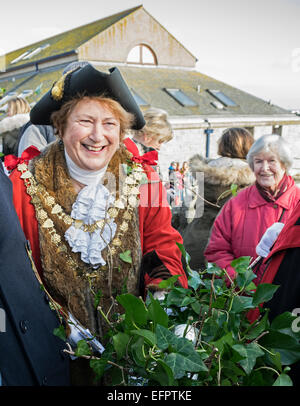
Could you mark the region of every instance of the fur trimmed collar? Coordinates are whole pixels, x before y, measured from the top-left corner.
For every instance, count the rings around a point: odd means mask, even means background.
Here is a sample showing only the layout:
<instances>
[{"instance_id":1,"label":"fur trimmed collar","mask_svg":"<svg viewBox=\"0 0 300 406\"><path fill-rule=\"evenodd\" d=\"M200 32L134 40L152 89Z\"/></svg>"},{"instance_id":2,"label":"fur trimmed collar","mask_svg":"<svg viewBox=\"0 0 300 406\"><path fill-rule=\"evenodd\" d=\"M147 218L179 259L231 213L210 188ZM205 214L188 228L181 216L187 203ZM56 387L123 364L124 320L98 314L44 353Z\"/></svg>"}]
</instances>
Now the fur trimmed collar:
<instances>
[{"instance_id":1,"label":"fur trimmed collar","mask_svg":"<svg viewBox=\"0 0 300 406\"><path fill-rule=\"evenodd\" d=\"M103 329L99 316L95 310L93 293L101 292L100 305L105 313L111 308L111 315L119 309L113 298L122 292L124 288L130 293L138 295L139 269L141 259L141 246L140 242L138 208L134 208L130 218L124 218L126 208L119 211L115 221L121 231L126 222L126 228L119 238L120 245L116 247L114 254L110 245L103 251L103 257L108 264L95 270L80 260L80 253L73 253L64 239L64 234L69 225L65 224L62 218L54 212L45 203L45 198L42 191L37 190L37 196L42 203L38 206L34 202L39 226L39 239L43 272L43 277L45 285L49 292L66 310L70 312L80 321L83 326L88 327L93 334L103 334ZM29 168L38 185L43 185L48 193L63 209L69 216L77 196L67 169L64 152L64 147L62 141L56 141L45 148L41 154L30 161ZM112 172L116 181L116 196L118 199L119 181L119 171L121 164L125 163L132 156L122 145L108 164L107 172ZM50 220L54 223L56 231L62 239L61 244L55 245L51 239L51 234L43 227L43 223L38 218L46 213ZM132 264L126 263L120 259L120 253L127 250L131 250ZM114 194L114 182L105 186Z\"/></svg>"},{"instance_id":2,"label":"fur trimmed collar","mask_svg":"<svg viewBox=\"0 0 300 406\"><path fill-rule=\"evenodd\" d=\"M25 124L30 120L29 113L24 113L26 114L18 114L10 117L6 117L2 120L0 122L0 134L9 131L22 127Z\"/></svg>"},{"instance_id":3,"label":"fur trimmed collar","mask_svg":"<svg viewBox=\"0 0 300 406\"><path fill-rule=\"evenodd\" d=\"M232 184L236 184L239 186L247 186L255 182L255 177L250 167L248 166L240 167L240 159L236 159L238 161L238 165L235 166L235 159L232 160L232 167L214 166L209 166L206 160L202 156L198 154L193 156L189 161L190 167L191 172L204 172L205 183L214 185L225 186L229 186Z\"/></svg>"}]
</instances>

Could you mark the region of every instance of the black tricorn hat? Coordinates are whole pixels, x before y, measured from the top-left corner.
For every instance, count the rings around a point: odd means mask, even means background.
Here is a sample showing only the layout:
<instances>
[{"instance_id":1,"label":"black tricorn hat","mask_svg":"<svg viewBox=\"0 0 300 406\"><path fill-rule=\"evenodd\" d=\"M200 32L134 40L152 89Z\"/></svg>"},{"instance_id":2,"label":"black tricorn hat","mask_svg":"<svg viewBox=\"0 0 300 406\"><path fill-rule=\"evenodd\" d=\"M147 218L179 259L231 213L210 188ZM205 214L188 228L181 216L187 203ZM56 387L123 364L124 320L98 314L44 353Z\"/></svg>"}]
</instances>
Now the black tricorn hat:
<instances>
[{"instance_id":1,"label":"black tricorn hat","mask_svg":"<svg viewBox=\"0 0 300 406\"><path fill-rule=\"evenodd\" d=\"M59 110L64 103L77 95L95 96L104 95L119 102L126 111L132 113L135 117L135 121L132 129L139 130L146 124L142 113L120 72L116 67L110 68L108 73L101 72L96 69L90 64L85 66L66 73L58 81L54 83L52 87L36 104L32 109L30 113L30 121L35 124L51 125L50 117L53 112Z\"/></svg>"}]
</instances>

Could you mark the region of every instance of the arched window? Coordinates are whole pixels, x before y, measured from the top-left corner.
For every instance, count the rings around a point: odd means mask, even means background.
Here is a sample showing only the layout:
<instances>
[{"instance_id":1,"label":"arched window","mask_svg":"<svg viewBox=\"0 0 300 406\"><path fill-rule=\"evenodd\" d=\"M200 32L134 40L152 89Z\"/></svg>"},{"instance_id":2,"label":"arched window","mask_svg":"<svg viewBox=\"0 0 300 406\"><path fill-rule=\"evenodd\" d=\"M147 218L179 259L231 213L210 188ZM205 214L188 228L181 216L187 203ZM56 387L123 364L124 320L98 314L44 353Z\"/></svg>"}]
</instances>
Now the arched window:
<instances>
[{"instance_id":1,"label":"arched window","mask_svg":"<svg viewBox=\"0 0 300 406\"><path fill-rule=\"evenodd\" d=\"M127 59L127 63L143 64L150 65L157 65L157 62L155 54L151 48L143 44L140 44L131 49L131 50L128 55Z\"/></svg>"}]
</instances>

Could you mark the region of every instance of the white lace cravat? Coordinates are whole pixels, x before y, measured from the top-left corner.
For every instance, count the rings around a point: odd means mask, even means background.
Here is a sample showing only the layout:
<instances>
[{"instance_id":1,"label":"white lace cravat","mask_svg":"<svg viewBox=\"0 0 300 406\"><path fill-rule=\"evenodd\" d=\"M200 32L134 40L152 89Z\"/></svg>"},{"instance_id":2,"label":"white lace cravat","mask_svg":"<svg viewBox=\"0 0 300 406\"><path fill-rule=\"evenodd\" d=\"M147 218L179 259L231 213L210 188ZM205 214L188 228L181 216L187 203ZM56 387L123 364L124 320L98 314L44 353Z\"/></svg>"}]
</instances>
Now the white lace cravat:
<instances>
[{"instance_id":1,"label":"white lace cravat","mask_svg":"<svg viewBox=\"0 0 300 406\"><path fill-rule=\"evenodd\" d=\"M113 238L115 234L117 226L113 219L109 218L107 212L108 208L112 206L115 200L106 187L101 182L107 167L95 172L83 170L74 163L65 151L67 165L69 170L70 176L81 183L87 185L78 194L76 200L73 204L72 208L71 217L75 220L81 221L86 225L90 225L94 224L100 220L104 220L104 224L92 232L83 231L82 227L77 227L73 224L65 231L65 237L73 252L80 252L82 261L90 264L94 267L101 265L105 265L106 263L101 254L102 250L108 245Z\"/></svg>"}]
</instances>

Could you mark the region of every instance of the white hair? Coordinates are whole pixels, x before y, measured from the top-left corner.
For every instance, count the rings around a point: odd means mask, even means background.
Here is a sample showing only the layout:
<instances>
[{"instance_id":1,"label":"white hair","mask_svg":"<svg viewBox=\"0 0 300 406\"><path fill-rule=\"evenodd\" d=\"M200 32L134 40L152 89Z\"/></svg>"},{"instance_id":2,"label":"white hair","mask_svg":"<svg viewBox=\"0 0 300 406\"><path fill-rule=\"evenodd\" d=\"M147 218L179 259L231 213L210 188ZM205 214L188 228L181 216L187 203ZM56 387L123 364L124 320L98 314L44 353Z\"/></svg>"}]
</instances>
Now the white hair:
<instances>
[{"instance_id":1,"label":"white hair","mask_svg":"<svg viewBox=\"0 0 300 406\"><path fill-rule=\"evenodd\" d=\"M280 136L276 134L270 134L259 137L253 144L248 152L247 157L247 161L252 170L254 169L253 159L255 155L259 154L261 152L272 152L276 154L279 160L286 170L286 173L292 167L293 161L292 154L288 143Z\"/></svg>"}]
</instances>

